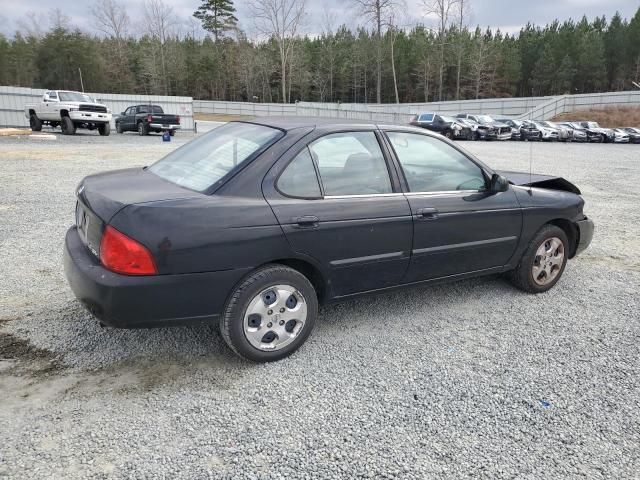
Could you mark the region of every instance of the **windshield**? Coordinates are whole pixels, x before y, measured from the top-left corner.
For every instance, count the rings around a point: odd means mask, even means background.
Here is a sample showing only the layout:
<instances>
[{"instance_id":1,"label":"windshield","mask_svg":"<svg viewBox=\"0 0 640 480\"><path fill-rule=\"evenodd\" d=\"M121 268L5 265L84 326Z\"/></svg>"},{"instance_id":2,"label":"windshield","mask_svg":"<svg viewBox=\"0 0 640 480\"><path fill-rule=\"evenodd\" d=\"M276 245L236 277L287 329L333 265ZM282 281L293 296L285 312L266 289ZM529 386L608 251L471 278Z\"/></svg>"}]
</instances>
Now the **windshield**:
<instances>
[{"instance_id":1,"label":"windshield","mask_svg":"<svg viewBox=\"0 0 640 480\"><path fill-rule=\"evenodd\" d=\"M596 122L584 122L587 126L589 128L600 128L598 123Z\"/></svg>"},{"instance_id":2,"label":"windshield","mask_svg":"<svg viewBox=\"0 0 640 480\"><path fill-rule=\"evenodd\" d=\"M491 116L485 115L478 115L476 116L480 123L491 123L494 121Z\"/></svg>"},{"instance_id":3,"label":"windshield","mask_svg":"<svg viewBox=\"0 0 640 480\"><path fill-rule=\"evenodd\" d=\"M227 175L233 172L256 153L272 144L283 135L282 131L267 126L232 122L217 128L177 149L149 167L149 171L168 181L193 190L204 192Z\"/></svg>"},{"instance_id":4,"label":"windshield","mask_svg":"<svg viewBox=\"0 0 640 480\"><path fill-rule=\"evenodd\" d=\"M62 101L83 102L96 103L89 95L83 93L75 92L59 92L59 99Z\"/></svg>"}]
</instances>

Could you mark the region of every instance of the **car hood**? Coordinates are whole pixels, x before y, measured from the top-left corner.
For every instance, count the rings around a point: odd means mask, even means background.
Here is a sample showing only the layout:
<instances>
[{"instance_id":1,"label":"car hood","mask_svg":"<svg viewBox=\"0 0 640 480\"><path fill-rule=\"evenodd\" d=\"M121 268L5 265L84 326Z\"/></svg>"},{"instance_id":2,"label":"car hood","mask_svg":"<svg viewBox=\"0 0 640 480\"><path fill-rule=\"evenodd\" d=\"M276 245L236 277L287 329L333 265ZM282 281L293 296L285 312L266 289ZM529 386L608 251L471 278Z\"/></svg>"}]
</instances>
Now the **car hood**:
<instances>
[{"instance_id":1,"label":"car hood","mask_svg":"<svg viewBox=\"0 0 640 480\"><path fill-rule=\"evenodd\" d=\"M560 190L578 194L582 193L576 185L561 177L538 174L531 174L524 172L502 171L495 171L509 180L512 184L522 186L528 186L540 188L544 188L554 190Z\"/></svg>"},{"instance_id":2,"label":"car hood","mask_svg":"<svg viewBox=\"0 0 640 480\"><path fill-rule=\"evenodd\" d=\"M202 194L179 186L164 180L143 168L131 168L92 175L83 179L76 191L78 198L98 216L103 222L109 222L116 213L128 205L159 201L198 197Z\"/></svg>"},{"instance_id":3,"label":"car hood","mask_svg":"<svg viewBox=\"0 0 640 480\"><path fill-rule=\"evenodd\" d=\"M509 126L505 124L500 122L492 121L494 122L486 122L481 124L482 126L486 126L499 128L503 127L507 127Z\"/></svg>"}]
</instances>

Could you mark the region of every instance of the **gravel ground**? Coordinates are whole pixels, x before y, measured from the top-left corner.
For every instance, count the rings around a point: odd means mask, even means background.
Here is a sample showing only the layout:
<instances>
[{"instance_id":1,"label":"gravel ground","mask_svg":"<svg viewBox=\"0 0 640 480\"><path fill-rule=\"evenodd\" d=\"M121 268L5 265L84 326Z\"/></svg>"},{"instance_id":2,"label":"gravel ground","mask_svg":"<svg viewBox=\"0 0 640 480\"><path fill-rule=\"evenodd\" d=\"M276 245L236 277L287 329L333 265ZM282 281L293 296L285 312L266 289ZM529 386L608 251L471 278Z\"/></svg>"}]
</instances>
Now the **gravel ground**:
<instances>
[{"instance_id":1,"label":"gravel ground","mask_svg":"<svg viewBox=\"0 0 640 480\"><path fill-rule=\"evenodd\" d=\"M64 233L73 220L74 188L83 176L97 171L148 164L192 137L181 132L168 144L156 137L78 135L53 141L0 138L0 359L0 478L456 478L640 478L640 298L640 146L468 142L465 146L494 168L526 170L532 152L535 172L564 175L580 186L597 229L591 248L569 265L562 280L552 291L536 296L520 293L498 276L406 291L322 308L316 331L302 349L288 359L269 365L249 364L230 354L214 326L130 331L102 329L76 302L63 277L61 258Z\"/></svg>"}]
</instances>

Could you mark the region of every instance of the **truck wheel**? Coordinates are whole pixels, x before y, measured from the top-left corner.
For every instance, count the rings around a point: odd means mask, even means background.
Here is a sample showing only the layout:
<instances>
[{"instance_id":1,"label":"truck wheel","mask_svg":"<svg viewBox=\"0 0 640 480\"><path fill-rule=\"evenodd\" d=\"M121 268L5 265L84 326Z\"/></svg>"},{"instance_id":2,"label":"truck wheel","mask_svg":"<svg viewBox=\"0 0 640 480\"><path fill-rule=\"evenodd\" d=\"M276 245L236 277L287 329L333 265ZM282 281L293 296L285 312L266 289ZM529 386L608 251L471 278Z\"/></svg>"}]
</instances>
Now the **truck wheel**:
<instances>
[{"instance_id":1,"label":"truck wheel","mask_svg":"<svg viewBox=\"0 0 640 480\"><path fill-rule=\"evenodd\" d=\"M66 116L64 116L63 118L62 116L61 127L62 133L65 135L74 135L76 132L76 128L73 122L70 117Z\"/></svg>"},{"instance_id":2,"label":"truck wheel","mask_svg":"<svg viewBox=\"0 0 640 480\"><path fill-rule=\"evenodd\" d=\"M109 136L111 128L110 127L110 123L104 123L99 125L98 126L98 130L100 135L103 136Z\"/></svg>"},{"instance_id":3,"label":"truck wheel","mask_svg":"<svg viewBox=\"0 0 640 480\"><path fill-rule=\"evenodd\" d=\"M554 225L547 224L538 231L531 241L515 270L510 273L510 279L517 288L530 293L541 293L550 289L558 282L564 271L569 253L567 236L562 229Z\"/></svg>"},{"instance_id":4,"label":"truck wheel","mask_svg":"<svg viewBox=\"0 0 640 480\"><path fill-rule=\"evenodd\" d=\"M171 137L175 136L176 130L170 130L169 132Z\"/></svg>"},{"instance_id":5,"label":"truck wheel","mask_svg":"<svg viewBox=\"0 0 640 480\"><path fill-rule=\"evenodd\" d=\"M117 123L116 124L116 130L118 134L122 134L124 132L122 128L122 126L120 122L119 122Z\"/></svg>"},{"instance_id":6,"label":"truck wheel","mask_svg":"<svg viewBox=\"0 0 640 480\"><path fill-rule=\"evenodd\" d=\"M36 114L31 114L29 118L30 128L31 126L32 131L37 132L41 131L42 129L42 123L40 119L38 118Z\"/></svg>"},{"instance_id":7,"label":"truck wheel","mask_svg":"<svg viewBox=\"0 0 640 480\"><path fill-rule=\"evenodd\" d=\"M145 123L141 121L141 122L138 123L138 128L137 126L138 133L140 136L144 136L148 134L148 128Z\"/></svg>"},{"instance_id":8,"label":"truck wheel","mask_svg":"<svg viewBox=\"0 0 640 480\"><path fill-rule=\"evenodd\" d=\"M318 303L315 289L306 277L296 270L280 265L268 265L253 272L231 293L220 321L220 328L222 336L231 349L240 356L256 362L265 362L279 360L291 354L305 342L313 329L317 316Z\"/></svg>"}]
</instances>

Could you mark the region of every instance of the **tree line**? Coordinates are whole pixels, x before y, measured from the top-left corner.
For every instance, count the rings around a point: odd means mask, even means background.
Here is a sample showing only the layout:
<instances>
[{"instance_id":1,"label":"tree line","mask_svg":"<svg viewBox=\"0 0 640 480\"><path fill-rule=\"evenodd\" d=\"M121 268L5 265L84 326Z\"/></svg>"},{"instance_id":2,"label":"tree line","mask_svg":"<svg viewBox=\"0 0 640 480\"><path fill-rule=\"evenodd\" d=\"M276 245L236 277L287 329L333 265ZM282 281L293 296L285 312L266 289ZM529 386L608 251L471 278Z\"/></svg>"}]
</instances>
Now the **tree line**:
<instances>
[{"instance_id":1,"label":"tree line","mask_svg":"<svg viewBox=\"0 0 640 480\"><path fill-rule=\"evenodd\" d=\"M125 8L118 0L103 0L94 4L91 11L97 35L74 28L59 10L48 16L55 21L45 30L35 17L25 20L11 38L0 35L0 84L36 88L81 89L80 70L86 91L191 96L198 99L271 102L315 101L324 102L421 102L460 99L547 95L635 89L632 82L640 83L640 7L631 20L620 17L556 21L542 27L527 23L518 34L507 34L493 29L467 26L467 19L474 0L424 0L424 12L437 20L437 26L430 28L420 23L409 24L401 19L402 5L394 0L349 0L359 11L362 25L352 28L339 24L327 14L319 34L301 34L306 12L305 0L256 0L251 4L257 35L251 39L239 28L232 0L205 0L188 23L179 22L166 0L146 0L142 22L134 28Z\"/></svg>"}]
</instances>

